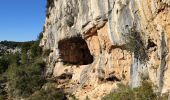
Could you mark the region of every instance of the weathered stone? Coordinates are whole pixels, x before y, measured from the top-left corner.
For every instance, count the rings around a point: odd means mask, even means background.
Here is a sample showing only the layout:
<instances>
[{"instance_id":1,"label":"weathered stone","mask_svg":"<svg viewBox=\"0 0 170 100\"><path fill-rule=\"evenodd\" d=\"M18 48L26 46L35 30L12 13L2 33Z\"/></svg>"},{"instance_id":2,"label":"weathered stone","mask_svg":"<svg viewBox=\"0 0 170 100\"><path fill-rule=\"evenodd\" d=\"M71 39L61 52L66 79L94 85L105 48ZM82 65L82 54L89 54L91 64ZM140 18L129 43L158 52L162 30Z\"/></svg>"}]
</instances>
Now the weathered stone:
<instances>
[{"instance_id":1,"label":"weathered stone","mask_svg":"<svg viewBox=\"0 0 170 100\"><path fill-rule=\"evenodd\" d=\"M99 99L106 94L108 94L112 89L116 88L116 81L111 81L99 82L103 79L107 79L114 76L119 80L125 84L129 84L133 87L139 86L142 79L150 79L154 84L158 86L160 92L167 92L170 88L170 76L169 78L170 69L169 65L170 65L169 51L170 45L170 0L54 0L54 5L49 7L47 11L48 15L46 19L44 27L43 38L40 45L45 48L49 48L53 50L50 56L49 64L52 71L49 71L52 75L56 77L68 72L68 73L72 73L72 77L71 82L67 84L68 87L72 87L71 89L74 94L80 99L85 99L87 95L90 99L94 100ZM125 47L126 43L125 37L129 32L130 28L134 28L141 37L144 44L142 48L145 48L147 54L149 58L146 63L142 63L135 55L128 52ZM68 62L75 62L70 64L64 64L63 62L64 60ZM90 52L79 52L82 47L86 51ZM68 56L62 52L67 52L70 54ZM89 63L84 63L87 57ZM93 60L89 60L92 58L88 55L93 56ZM82 40L81 40L77 37L82 37ZM110 73L114 73L110 77ZM71 41L73 38L74 42ZM81 42L83 39L84 43ZM86 86L83 88L81 87Z\"/></svg>"}]
</instances>

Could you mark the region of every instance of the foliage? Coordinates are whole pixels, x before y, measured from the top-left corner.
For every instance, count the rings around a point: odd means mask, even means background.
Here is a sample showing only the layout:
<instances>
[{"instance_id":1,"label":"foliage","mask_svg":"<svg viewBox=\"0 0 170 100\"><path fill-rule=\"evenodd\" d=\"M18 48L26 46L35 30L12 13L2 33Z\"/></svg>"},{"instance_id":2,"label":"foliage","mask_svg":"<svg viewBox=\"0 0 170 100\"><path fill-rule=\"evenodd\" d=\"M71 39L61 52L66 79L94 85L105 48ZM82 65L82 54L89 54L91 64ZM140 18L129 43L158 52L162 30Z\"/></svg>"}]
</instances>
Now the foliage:
<instances>
[{"instance_id":1,"label":"foliage","mask_svg":"<svg viewBox=\"0 0 170 100\"><path fill-rule=\"evenodd\" d=\"M37 90L41 89L41 87L46 81L43 74L44 70L45 64L44 62L36 62L32 64L31 64L28 66L22 66L16 67L12 66L9 68L12 68L8 70L8 79L10 79L10 83L11 93L12 95L16 95L24 97L27 97L33 93Z\"/></svg>"},{"instance_id":2,"label":"foliage","mask_svg":"<svg viewBox=\"0 0 170 100\"><path fill-rule=\"evenodd\" d=\"M75 95L71 94L68 96L71 97L71 100L78 100Z\"/></svg>"},{"instance_id":3,"label":"foliage","mask_svg":"<svg viewBox=\"0 0 170 100\"><path fill-rule=\"evenodd\" d=\"M30 45L36 41L21 42L8 41L4 40L6 41L1 41L0 44L9 48L12 48L13 49L17 47L21 47L23 45Z\"/></svg>"},{"instance_id":4,"label":"foliage","mask_svg":"<svg viewBox=\"0 0 170 100\"><path fill-rule=\"evenodd\" d=\"M54 0L47 0L47 3L46 8L50 8L49 7L54 5Z\"/></svg>"},{"instance_id":5,"label":"foliage","mask_svg":"<svg viewBox=\"0 0 170 100\"><path fill-rule=\"evenodd\" d=\"M0 60L0 74L4 73L10 66L15 66L19 65L19 59L20 61L19 54L17 53L13 54L7 54L1 57Z\"/></svg>"},{"instance_id":6,"label":"foliage","mask_svg":"<svg viewBox=\"0 0 170 100\"><path fill-rule=\"evenodd\" d=\"M46 64L43 60L49 55L51 51L49 49L47 50L42 51L42 49L39 45L43 35L41 32L36 41L26 42L14 42L6 41L0 42L0 45L7 46L2 50L9 49L15 49L17 48L21 49L17 52L15 52L3 53L6 51L0 51L0 100L9 99L13 99L15 98L16 100L21 99L27 99L28 97L32 98L29 100L61 100L65 99L65 96L63 92L57 89L53 88L44 89L42 88L45 83L47 83L47 81L45 77L45 70ZM3 76L6 80L4 81ZM35 94L37 95L35 97L34 93Z\"/></svg>"},{"instance_id":7,"label":"foliage","mask_svg":"<svg viewBox=\"0 0 170 100\"><path fill-rule=\"evenodd\" d=\"M37 40L35 41L31 44L27 43L24 43L21 48L21 63L23 64L27 64L31 62L30 60L32 60L32 61L38 57L41 57L42 51L42 49L39 45L41 38L42 40L43 35L41 32L37 39Z\"/></svg>"},{"instance_id":8,"label":"foliage","mask_svg":"<svg viewBox=\"0 0 170 100\"><path fill-rule=\"evenodd\" d=\"M43 56L45 57L49 56L49 55L51 51L50 49L45 49L43 52Z\"/></svg>"},{"instance_id":9,"label":"foliage","mask_svg":"<svg viewBox=\"0 0 170 100\"><path fill-rule=\"evenodd\" d=\"M129 88L131 87L127 87L123 86L124 87L119 87L119 90L116 92L111 93L107 95L103 98L101 99L104 100L132 100L133 97L134 99L134 94L132 89Z\"/></svg>"},{"instance_id":10,"label":"foliage","mask_svg":"<svg viewBox=\"0 0 170 100\"><path fill-rule=\"evenodd\" d=\"M158 94L159 98L159 100L168 100L169 96L169 93L165 93L160 96L160 94Z\"/></svg>"},{"instance_id":11,"label":"foliage","mask_svg":"<svg viewBox=\"0 0 170 100\"><path fill-rule=\"evenodd\" d=\"M29 55L30 57L29 53L30 55L30 50L32 46L35 42L31 43L33 44L26 43L22 44L21 49L21 64L28 64L29 62Z\"/></svg>"},{"instance_id":12,"label":"foliage","mask_svg":"<svg viewBox=\"0 0 170 100\"><path fill-rule=\"evenodd\" d=\"M27 51L23 50L21 54L21 64L28 64L29 62L28 63L28 58Z\"/></svg>"},{"instance_id":13,"label":"foliage","mask_svg":"<svg viewBox=\"0 0 170 100\"><path fill-rule=\"evenodd\" d=\"M141 86L138 87L133 89L127 86L121 85L119 85L119 89L116 91L109 94L102 98L102 100L165 100L165 99L167 100L168 96L160 96L159 93L155 93L152 88L152 84L151 83L147 81L143 81Z\"/></svg>"},{"instance_id":14,"label":"foliage","mask_svg":"<svg viewBox=\"0 0 170 100\"><path fill-rule=\"evenodd\" d=\"M12 97L27 97L29 96L36 91L41 89L45 82L46 82L45 75L44 77L46 63L42 61L42 50L40 46L39 48L39 44L42 37L42 32L38 37L36 41L26 42L15 42L3 41L2 40L1 45L7 46L7 48L14 48L19 47L21 50L21 52L11 53L13 52L6 54L2 54L0 58L0 76L4 75L7 79L7 81L5 84L9 83L8 84L8 91L1 89L4 93L4 91L9 93L8 94ZM1 95L0 93L0 97L2 97L5 95ZM0 85L1 87L1 82Z\"/></svg>"},{"instance_id":15,"label":"foliage","mask_svg":"<svg viewBox=\"0 0 170 100\"><path fill-rule=\"evenodd\" d=\"M7 92L3 89L5 88L5 84L3 84L7 81L5 77L3 77L5 76L1 74L0 77L0 100L6 100L7 94Z\"/></svg>"},{"instance_id":16,"label":"foliage","mask_svg":"<svg viewBox=\"0 0 170 100\"><path fill-rule=\"evenodd\" d=\"M7 92L6 94L6 91L4 91L4 87L3 82L4 80L0 78L0 100L4 100L6 96Z\"/></svg>"},{"instance_id":17,"label":"foliage","mask_svg":"<svg viewBox=\"0 0 170 100\"><path fill-rule=\"evenodd\" d=\"M143 63L147 62L149 58L148 57L144 43L141 36L141 33L136 30L134 26L133 28L129 29L129 33L125 36L126 44L125 43L125 48L132 53L134 53L135 58L139 59L142 63Z\"/></svg>"},{"instance_id":18,"label":"foliage","mask_svg":"<svg viewBox=\"0 0 170 100\"><path fill-rule=\"evenodd\" d=\"M35 42L31 47L31 58L34 59L36 57L41 55L42 53L42 49L43 48L39 47L39 42Z\"/></svg>"},{"instance_id":19,"label":"foliage","mask_svg":"<svg viewBox=\"0 0 170 100\"><path fill-rule=\"evenodd\" d=\"M51 6L51 9L54 5L54 0L47 0L46 11L46 17L49 17L50 14L48 10Z\"/></svg>"},{"instance_id":20,"label":"foliage","mask_svg":"<svg viewBox=\"0 0 170 100\"><path fill-rule=\"evenodd\" d=\"M55 87L50 87L52 88L42 89L36 93L31 96L30 96L28 100L66 100L66 98L63 91L59 90L60 89L55 89Z\"/></svg>"},{"instance_id":21,"label":"foliage","mask_svg":"<svg viewBox=\"0 0 170 100\"><path fill-rule=\"evenodd\" d=\"M8 68L9 64L8 60L7 59L3 57L4 58L0 58L0 74L4 73Z\"/></svg>"},{"instance_id":22,"label":"foliage","mask_svg":"<svg viewBox=\"0 0 170 100\"><path fill-rule=\"evenodd\" d=\"M40 42L43 37L43 35L44 34L40 33L37 39L32 45L30 49L30 57L33 61L35 57L36 59L37 55L38 57L41 56L42 52L43 52L41 47L39 46Z\"/></svg>"},{"instance_id":23,"label":"foliage","mask_svg":"<svg viewBox=\"0 0 170 100\"><path fill-rule=\"evenodd\" d=\"M139 87L134 89L134 94L136 99L139 100L156 100L157 98L156 92L155 94L152 88L152 84L147 81L143 81L142 84L143 85Z\"/></svg>"},{"instance_id":24,"label":"foliage","mask_svg":"<svg viewBox=\"0 0 170 100\"><path fill-rule=\"evenodd\" d=\"M37 38L37 40L40 44L40 42L43 37L43 32L39 33L39 34Z\"/></svg>"}]
</instances>

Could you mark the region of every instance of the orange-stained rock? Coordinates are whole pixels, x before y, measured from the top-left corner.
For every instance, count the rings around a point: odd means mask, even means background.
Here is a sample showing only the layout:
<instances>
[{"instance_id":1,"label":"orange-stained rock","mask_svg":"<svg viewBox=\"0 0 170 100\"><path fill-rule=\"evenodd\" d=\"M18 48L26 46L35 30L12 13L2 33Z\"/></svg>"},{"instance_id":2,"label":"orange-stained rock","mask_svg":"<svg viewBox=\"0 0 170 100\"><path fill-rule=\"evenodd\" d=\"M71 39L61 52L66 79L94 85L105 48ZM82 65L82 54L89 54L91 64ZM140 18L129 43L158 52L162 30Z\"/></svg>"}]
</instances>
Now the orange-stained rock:
<instances>
[{"instance_id":1,"label":"orange-stained rock","mask_svg":"<svg viewBox=\"0 0 170 100\"><path fill-rule=\"evenodd\" d=\"M46 11L50 14L46 18L43 35L44 35L40 45L45 49L46 48L53 50L49 57L47 73L50 77L59 77L62 75L67 73L72 74L72 78L68 81L61 81L66 83L59 84L59 87L68 87L64 89L74 94L81 100L83 100L88 96L92 100L99 100L105 95L109 93L113 90L117 88L117 83L123 83L130 86L135 87L140 85L140 82L143 78L151 80L158 88L158 92L167 92L170 88L170 56L169 52L170 46L170 0L54 0L54 5L51 5ZM142 48L145 48L148 58L147 63L142 63L139 59L135 58L135 53L130 53L126 48L126 35L130 34L129 31L133 27L141 37L144 45Z\"/></svg>"}]
</instances>

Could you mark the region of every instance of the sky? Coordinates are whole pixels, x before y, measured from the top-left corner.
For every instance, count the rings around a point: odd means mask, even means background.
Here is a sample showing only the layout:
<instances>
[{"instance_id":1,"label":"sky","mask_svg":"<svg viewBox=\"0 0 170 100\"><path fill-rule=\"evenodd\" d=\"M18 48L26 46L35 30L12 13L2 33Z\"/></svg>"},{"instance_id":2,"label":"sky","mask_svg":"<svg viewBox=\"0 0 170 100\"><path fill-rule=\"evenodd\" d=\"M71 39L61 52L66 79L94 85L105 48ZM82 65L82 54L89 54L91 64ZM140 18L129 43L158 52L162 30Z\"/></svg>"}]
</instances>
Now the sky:
<instances>
[{"instance_id":1,"label":"sky","mask_svg":"<svg viewBox=\"0 0 170 100\"><path fill-rule=\"evenodd\" d=\"M13 41L28 41L35 40L40 32L43 30L43 25L45 21L46 2L46 0L0 0L0 41L4 40Z\"/></svg>"}]
</instances>

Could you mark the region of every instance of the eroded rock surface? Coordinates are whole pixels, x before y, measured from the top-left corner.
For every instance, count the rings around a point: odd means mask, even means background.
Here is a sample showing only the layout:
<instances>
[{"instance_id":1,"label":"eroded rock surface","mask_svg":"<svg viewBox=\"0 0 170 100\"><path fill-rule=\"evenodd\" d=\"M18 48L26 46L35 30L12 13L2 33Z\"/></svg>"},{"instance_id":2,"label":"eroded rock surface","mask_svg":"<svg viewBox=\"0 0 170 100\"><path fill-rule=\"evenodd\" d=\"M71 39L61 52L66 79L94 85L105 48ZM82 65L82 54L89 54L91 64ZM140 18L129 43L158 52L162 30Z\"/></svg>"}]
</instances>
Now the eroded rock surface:
<instances>
[{"instance_id":1,"label":"eroded rock surface","mask_svg":"<svg viewBox=\"0 0 170 100\"><path fill-rule=\"evenodd\" d=\"M130 85L133 87L139 86L141 79L150 79L153 83L159 87L159 92L167 92L170 88L170 66L169 68L170 62L169 54L170 44L170 0L50 0L47 10L47 15L44 27L43 38L40 45L47 49L51 49L53 51L49 57L49 67L47 70L47 76L52 77L59 77L68 73L73 77L66 78L71 81L65 83L65 87L68 92L72 92L74 94L80 99L84 100L87 96L93 100L99 99L103 96L111 91L116 88L116 82L122 82ZM147 55L149 58L146 63L142 63L134 54L129 52L125 49L126 43L126 35L128 35L131 28L135 28L141 36L144 44L144 48L146 49Z\"/></svg>"}]
</instances>

